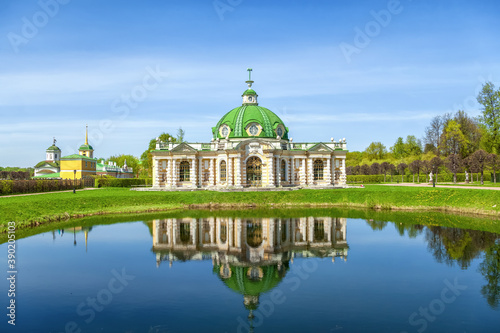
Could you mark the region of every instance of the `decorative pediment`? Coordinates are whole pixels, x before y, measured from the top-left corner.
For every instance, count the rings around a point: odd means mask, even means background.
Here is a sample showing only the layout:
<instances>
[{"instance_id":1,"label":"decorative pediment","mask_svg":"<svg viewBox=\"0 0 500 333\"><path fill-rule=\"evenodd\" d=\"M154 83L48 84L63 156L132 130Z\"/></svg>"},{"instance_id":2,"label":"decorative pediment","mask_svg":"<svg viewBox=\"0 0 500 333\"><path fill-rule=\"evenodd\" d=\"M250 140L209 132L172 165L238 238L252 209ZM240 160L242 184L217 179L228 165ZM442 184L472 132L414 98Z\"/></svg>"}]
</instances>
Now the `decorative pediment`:
<instances>
[{"instance_id":1,"label":"decorative pediment","mask_svg":"<svg viewBox=\"0 0 500 333\"><path fill-rule=\"evenodd\" d=\"M183 142L184 143L179 144L179 145L172 149L172 152L197 152L197 150L188 144Z\"/></svg>"},{"instance_id":2,"label":"decorative pediment","mask_svg":"<svg viewBox=\"0 0 500 333\"><path fill-rule=\"evenodd\" d=\"M308 149L309 152L327 152L329 153L333 151L330 147L327 146L323 143L319 143Z\"/></svg>"}]
</instances>

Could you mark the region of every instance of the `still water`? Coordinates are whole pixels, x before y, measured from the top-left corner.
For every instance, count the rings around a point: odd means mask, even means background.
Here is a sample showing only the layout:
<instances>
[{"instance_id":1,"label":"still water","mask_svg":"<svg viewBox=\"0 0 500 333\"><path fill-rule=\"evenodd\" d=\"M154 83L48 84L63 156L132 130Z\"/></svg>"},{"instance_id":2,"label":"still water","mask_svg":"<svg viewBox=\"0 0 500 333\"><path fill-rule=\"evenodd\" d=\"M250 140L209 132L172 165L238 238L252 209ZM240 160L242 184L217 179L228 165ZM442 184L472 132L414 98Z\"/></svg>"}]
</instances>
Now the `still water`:
<instances>
[{"instance_id":1,"label":"still water","mask_svg":"<svg viewBox=\"0 0 500 333\"><path fill-rule=\"evenodd\" d=\"M500 235L487 232L430 226L412 223L393 222L374 219L347 218L324 213L282 217L273 215L254 217L248 213L243 217L207 213L162 216L154 219L109 224L88 220L80 225L57 229L17 240L17 256L16 327L11 327L2 313L1 331L32 332L378 332L500 332ZM7 246L3 243L0 248L2 267L6 267ZM1 283L2 293L9 289L5 280Z\"/></svg>"}]
</instances>

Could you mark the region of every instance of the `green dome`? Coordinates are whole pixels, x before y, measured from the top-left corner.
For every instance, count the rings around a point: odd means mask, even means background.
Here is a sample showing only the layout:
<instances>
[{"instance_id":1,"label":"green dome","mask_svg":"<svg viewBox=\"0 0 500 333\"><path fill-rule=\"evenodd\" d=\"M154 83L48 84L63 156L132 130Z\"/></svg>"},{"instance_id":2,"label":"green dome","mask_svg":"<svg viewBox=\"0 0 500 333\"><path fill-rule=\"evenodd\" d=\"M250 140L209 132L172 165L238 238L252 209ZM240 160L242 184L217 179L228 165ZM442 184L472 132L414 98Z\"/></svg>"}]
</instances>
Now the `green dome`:
<instances>
[{"instance_id":1,"label":"green dome","mask_svg":"<svg viewBox=\"0 0 500 333\"><path fill-rule=\"evenodd\" d=\"M222 134L223 125L227 125L229 129L229 138L249 138L253 137L260 138L276 138L282 132L281 138L288 139L288 129L280 118L274 113L268 109L254 104L247 104L236 108L230 111L220 119L216 126L212 128L213 138L226 138ZM254 135L249 134L249 128L253 123L259 128L258 132L254 132Z\"/></svg>"},{"instance_id":2,"label":"green dome","mask_svg":"<svg viewBox=\"0 0 500 333\"><path fill-rule=\"evenodd\" d=\"M257 95L256 91L253 91L255 90L248 88L250 89L248 89L244 92L242 96L247 95Z\"/></svg>"},{"instance_id":3,"label":"green dome","mask_svg":"<svg viewBox=\"0 0 500 333\"><path fill-rule=\"evenodd\" d=\"M60 148L54 145L53 145L49 147L45 150L50 151L60 151Z\"/></svg>"},{"instance_id":4,"label":"green dome","mask_svg":"<svg viewBox=\"0 0 500 333\"><path fill-rule=\"evenodd\" d=\"M93 150L93 147L91 145L87 144L84 144L80 146L79 150Z\"/></svg>"}]
</instances>

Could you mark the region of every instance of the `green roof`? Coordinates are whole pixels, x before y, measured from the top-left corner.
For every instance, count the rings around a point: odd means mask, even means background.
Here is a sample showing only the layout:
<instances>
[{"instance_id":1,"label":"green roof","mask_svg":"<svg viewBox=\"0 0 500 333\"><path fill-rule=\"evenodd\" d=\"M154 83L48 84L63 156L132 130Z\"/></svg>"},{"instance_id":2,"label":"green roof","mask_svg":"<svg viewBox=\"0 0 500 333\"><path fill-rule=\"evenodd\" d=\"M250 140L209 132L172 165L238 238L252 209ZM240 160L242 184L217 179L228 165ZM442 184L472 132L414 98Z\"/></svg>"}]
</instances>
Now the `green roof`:
<instances>
[{"instance_id":1,"label":"green roof","mask_svg":"<svg viewBox=\"0 0 500 333\"><path fill-rule=\"evenodd\" d=\"M257 95L256 91L255 91L252 89L247 89L243 94L242 96L247 95Z\"/></svg>"},{"instance_id":2,"label":"green roof","mask_svg":"<svg viewBox=\"0 0 500 333\"><path fill-rule=\"evenodd\" d=\"M93 147L91 145L87 144L84 144L80 146L79 150L93 150Z\"/></svg>"},{"instance_id":3,"label":"green roof","mask_svg":"<svg viewBox=\"0 0 500 333\"><path fill-rule=\"evenodd\" d=\"M50 151L60 151L60 148L54 145L53 145L49 147L45 150Z\"/></svg>"},{"instance_id":4,"label":"green roof","mask_svg":"<svg viewBox=\"0 0 500 333\"><path fill-rule=\"evenodd\" d=\"M48 173L50 174L45 174L33 177L31 178L60 178L60 173Z\"/></svg>"},{"instance_id":5,"label":"green roof","mask_svg":"<svg viewBox=\"0 0 500 333\"><path fill-rule=\"evenodd\" d=\"M50 165L52 167L58 168L59 166L59 162L54 162L42 161L38 163L35 166L35 168L38 168L46 164Z\"/></svg>"},{"instance_id":6,"label":"green roof","mask_svg":"<svg viewBox=\"0 0 500 333\"><path fill-rule=\"evenodd\" d=\"M276 128L281 124L284 132L281 138L288 139L288 130L281 119L274 113L268 109L257 105L243 105L230 111L220 119L216 126L212 128L213 136L215 138L224 138L219 131L220 127L225 124L230 128L229 138L248 138L252 137L267 138L277 138ZM246 132L246 128L251 123L258 123L262 128L261 133L257 136L251 136Z\"/></svg>"},{"instance_id":7,"label":"green roof","mask_svg":"<svg viewBox=\"0 0 500 333\"><path fill-rule=\"evenodd\" d=\"M96 161L98 159L92 158L90 158L86 156L77 154L74 154L66 156L60 158L63 159L80 159Z\"/></svg>"}]
</instances>

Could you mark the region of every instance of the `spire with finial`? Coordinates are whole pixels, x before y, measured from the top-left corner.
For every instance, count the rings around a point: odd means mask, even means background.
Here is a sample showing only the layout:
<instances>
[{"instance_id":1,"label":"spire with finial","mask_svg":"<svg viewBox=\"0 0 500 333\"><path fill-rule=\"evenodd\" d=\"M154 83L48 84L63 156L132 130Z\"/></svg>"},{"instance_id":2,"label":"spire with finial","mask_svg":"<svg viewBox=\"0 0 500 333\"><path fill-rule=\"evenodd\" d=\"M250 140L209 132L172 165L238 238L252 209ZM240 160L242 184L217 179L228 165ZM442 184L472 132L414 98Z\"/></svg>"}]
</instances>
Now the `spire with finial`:
<instances>
[{"instance_id":1,"label":"spire with finial","mask_svg":"<svg viewBox=\"0 0 500 333\"><path fill-rule=\"evenodd\" d=\"M88 124L86 124L86 132L85 145L88 145Z\"/></svg>"},{"instance_id":2,"label":"spire with finial","mask_svg":"<svg viewBox=\"0 0 500 333\"><path fill-rule=\"evenodd\" d=\"M255 82L253 80L252 82L251 76L252 70L253 72L252 68L248 68L247 70L249 74L249 80L245 82L247 83L249 88L251 88L253 83Z\"/></svg>"},{"instance_id":3,"label":"spire with finial","mask_svg":"<svg viewBox=\"0 0 500 333\"><path fill-rule=\"evenodd\" d=\"M54 136L53 138L53 146L55 146L57 141L56 140Z\"/></svg>"}]
</instances>

